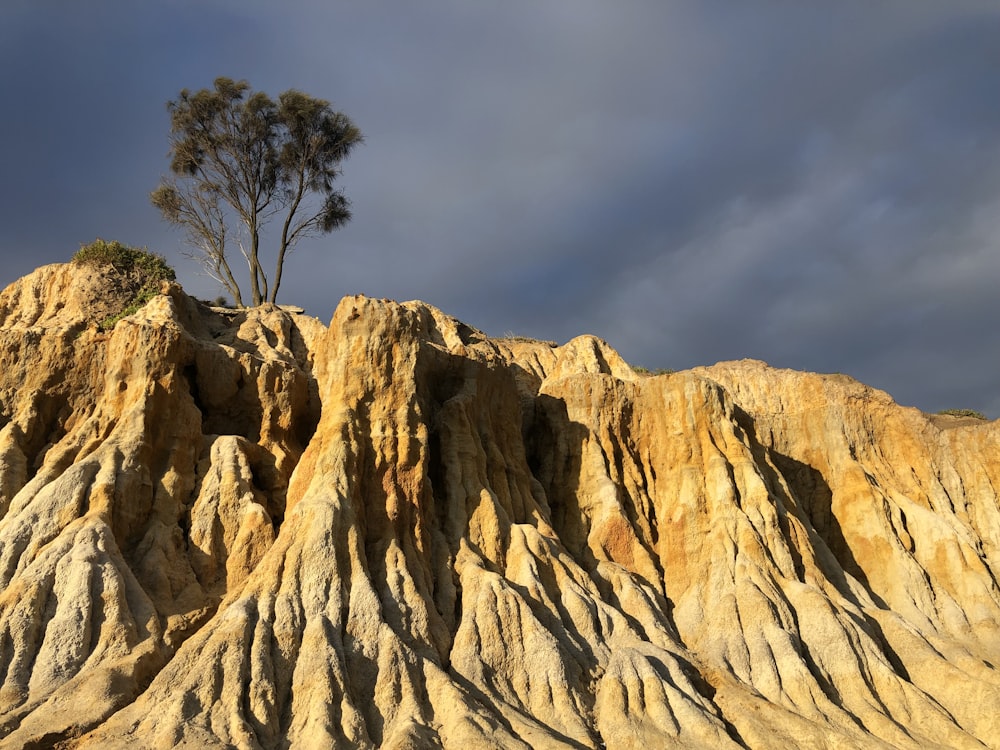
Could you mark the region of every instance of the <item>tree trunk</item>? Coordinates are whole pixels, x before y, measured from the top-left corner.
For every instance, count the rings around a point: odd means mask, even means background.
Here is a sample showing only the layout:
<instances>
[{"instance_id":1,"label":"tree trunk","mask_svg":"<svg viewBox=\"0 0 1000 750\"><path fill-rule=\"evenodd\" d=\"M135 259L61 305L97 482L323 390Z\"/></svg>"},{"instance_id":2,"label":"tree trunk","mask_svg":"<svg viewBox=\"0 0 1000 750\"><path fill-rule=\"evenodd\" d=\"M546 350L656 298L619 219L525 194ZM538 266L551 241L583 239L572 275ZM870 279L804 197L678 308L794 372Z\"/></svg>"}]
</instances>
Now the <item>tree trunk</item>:
<instances>
[{"instance_id":1,"label":"tree trunk","mask_svg":"<svg viewBox=\"0 0 1000 750\"><path fill-rule=\"evenodd\" d=\"M263 302L265 298L261 292L261 281L263 274L259 260L259 233L256 227L253 227L251 231L251 251L248 258L248 262L250 267L252 306L260 306ZM266 294L266 287L263 293Z\"/></svg>"}]
</instances>

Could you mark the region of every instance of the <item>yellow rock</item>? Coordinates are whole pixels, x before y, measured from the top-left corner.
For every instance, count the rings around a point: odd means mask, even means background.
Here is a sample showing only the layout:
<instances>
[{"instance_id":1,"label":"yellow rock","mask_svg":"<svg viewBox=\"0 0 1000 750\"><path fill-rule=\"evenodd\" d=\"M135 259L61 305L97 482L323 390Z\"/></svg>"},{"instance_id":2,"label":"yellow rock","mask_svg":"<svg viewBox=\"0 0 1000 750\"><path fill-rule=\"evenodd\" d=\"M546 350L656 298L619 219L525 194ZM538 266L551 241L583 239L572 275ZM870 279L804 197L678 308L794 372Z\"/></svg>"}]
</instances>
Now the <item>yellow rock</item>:
<instances>
[{"instance_id":1,"label":"yellow rock","mask_svg":"<svg viewBox=\"0 0 1000 750\"><path fill-rule=\"evenodd\" d=\"M930 418L848 378L782 371L749 360L654 377L638 376L605 342L584 335L564 345L489 337L423 303L345 297L328 327L294 309L217 310L198 304L173 285L107 334L90 325L99 308L101 279L72 266L46 266L0 294L0 747L85 748L969 748L1000 747L1000 504L1000 426Z\"/></svg>"}]
</instances>

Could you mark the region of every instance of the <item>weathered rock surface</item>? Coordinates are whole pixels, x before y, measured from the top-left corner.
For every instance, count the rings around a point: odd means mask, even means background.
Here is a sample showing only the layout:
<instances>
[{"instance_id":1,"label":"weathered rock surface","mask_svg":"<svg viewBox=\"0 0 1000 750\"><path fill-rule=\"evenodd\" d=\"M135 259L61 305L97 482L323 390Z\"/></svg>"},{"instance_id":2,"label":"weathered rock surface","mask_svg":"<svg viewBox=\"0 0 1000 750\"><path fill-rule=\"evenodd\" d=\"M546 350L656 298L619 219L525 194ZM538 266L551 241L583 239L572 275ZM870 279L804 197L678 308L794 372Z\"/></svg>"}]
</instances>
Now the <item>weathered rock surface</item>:
<instances>
[{"instance_id":1,"label":"weathered rock surface","mask_svg":"<svg viewBox=\"0 0 1000 750\"><path fill-rule=\"evenodd\" d=\"M425 304L345 298L329 325L278 307L228 313L203 307L173 285L107 334L90 325L102 282L71 266L46 266L0 293L0 746L4 748L631 748L1000 748L1000 423L964 423L930 418L848 378L779 371L749 360L651 378L638 375L606 344L586 335L557 348L541 342L493 340Z\"/></svg>"}]
</instances>

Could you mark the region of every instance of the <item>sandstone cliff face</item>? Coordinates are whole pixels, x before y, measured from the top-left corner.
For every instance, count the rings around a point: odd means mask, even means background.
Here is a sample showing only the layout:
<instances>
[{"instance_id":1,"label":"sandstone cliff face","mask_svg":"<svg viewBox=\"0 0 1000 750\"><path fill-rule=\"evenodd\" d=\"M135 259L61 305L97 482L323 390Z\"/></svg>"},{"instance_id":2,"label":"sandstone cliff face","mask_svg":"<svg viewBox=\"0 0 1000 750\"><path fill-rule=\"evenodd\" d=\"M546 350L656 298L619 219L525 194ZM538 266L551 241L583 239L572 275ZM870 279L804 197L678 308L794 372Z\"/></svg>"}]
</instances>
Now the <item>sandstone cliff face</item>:
<instances>
[{"instance_id":1,"label":"sandstone cliff face","mask_svg":"<svg viewBox=\"0 0 1000 750\"><path fill-rule=\"evenodd\" d=\"M1000 748L1000 545L1000 426L935 421L843 376L808 375L744 361L657 377L640 377L602 341L583 336L562 346L491 339L424 304L345 298L329 325L275 308L230 313L200 306L173 286L106 334L90 324L101 283L70 266L48 266L10 286L0 301L0 747L129 748L630 748Z\"/></svg>"}]
</instances>

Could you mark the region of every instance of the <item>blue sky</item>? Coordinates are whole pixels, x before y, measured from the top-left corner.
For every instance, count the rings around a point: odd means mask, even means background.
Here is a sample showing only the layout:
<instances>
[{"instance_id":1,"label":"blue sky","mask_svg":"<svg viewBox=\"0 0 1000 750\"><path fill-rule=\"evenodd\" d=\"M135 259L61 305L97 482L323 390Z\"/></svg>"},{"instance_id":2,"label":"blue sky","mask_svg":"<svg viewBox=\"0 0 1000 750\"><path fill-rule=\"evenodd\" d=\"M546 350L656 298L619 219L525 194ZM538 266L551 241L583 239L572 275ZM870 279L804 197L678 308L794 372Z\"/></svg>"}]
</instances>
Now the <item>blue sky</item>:
<instances>
[{"instance_id":1,"label":"blue sky","mask_svg":"<svg viewBox=\"0 0 1000 750\"><path fill-rule=\"evenodd\" d=\"M493 335L514 332L562 342L581 333L599 334L635 364L676 369L746 356L797 369L844 372L925 410L975 408L1000 418L1000 246L1000 6L992 2L715 2L568 0L308 2L4 0L0 16L0 284L5 285L43 263L62 261L97 235L147 247L168 256L190 294L212 298L221 292L184 253L183 235L162 222L147 197L168 170L166 101L228 75L274 96L291 87L328 100L358 123L367 140L345 164L342 182L355 216L346 228L300 245L288 261L280 299L327 321L345 293L427 301Z\"/></svg>"}]
</instances>

